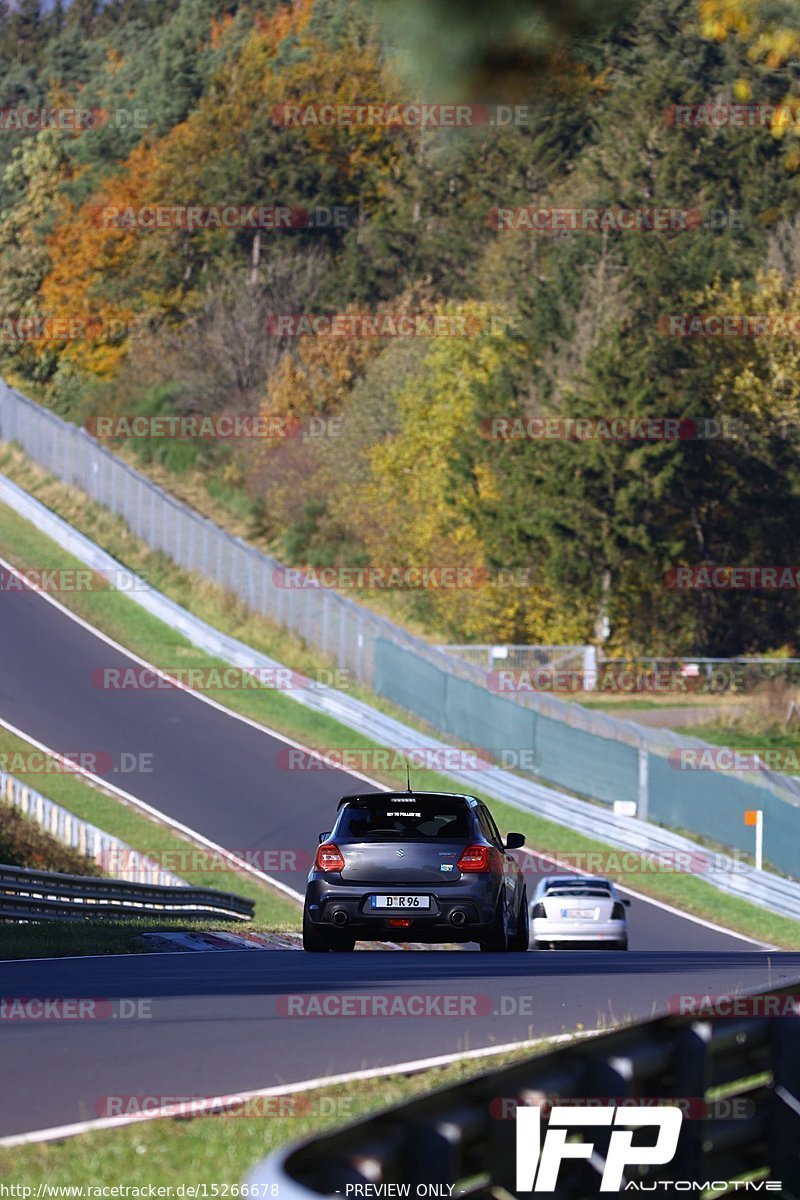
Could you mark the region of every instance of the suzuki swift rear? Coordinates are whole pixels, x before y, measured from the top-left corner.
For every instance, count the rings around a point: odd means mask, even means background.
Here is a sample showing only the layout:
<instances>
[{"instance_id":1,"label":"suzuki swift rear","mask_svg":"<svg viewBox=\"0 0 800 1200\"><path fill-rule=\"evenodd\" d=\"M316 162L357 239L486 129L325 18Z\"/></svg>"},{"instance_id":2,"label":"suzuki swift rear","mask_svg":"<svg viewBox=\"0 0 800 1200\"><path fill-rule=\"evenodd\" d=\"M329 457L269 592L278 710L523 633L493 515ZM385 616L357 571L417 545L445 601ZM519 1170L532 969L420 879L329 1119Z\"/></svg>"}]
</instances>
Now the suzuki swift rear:
<instances>
[{"instance_id":1,"label":"suzuki swift rear","mask_svg":"<svg viewBox=\"0 0 800 1200\"><path fill-rule=\"evenodd\" d=\"M475 798L448 793L370 793L341 799L334 831L320 835L320 843L307 885L303 921L303 945L307 951L353 950L356 940L385 940L409 942L479 942L482 951L528 950L528 909L523 878L517 861L509 851L524 844L524 836L511 833L504 843L487 808Z\"/></svg>"}]
</instances>

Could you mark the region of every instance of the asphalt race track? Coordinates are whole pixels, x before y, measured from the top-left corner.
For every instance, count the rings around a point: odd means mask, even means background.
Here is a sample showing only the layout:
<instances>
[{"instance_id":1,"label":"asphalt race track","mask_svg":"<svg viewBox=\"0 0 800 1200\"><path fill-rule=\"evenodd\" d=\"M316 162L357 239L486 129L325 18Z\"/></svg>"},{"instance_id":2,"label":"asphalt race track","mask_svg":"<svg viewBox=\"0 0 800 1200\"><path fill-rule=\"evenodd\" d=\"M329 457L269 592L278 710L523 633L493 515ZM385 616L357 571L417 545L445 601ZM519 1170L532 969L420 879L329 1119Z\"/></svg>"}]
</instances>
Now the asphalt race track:
<instances>
[{"instance_id":1,"label":"asphalt race track","mask_svg":"<svg viewBox=\"0 0 800 1200\"><path fill-rule=\"evenodd\" d=\"M182 1098L215 1096L572 1030L580 1023L588 1029L670 1008L670 998L786 984L800 977L800 954L686 954L565 952L500 955L372 952L310 956L301 952L233 951L0 963L0 994L7 996L66 996L150 1001L142 1017L0 1023L0 1054L6 1086L0 1089L0 1137L114 1114L107 1097L159 1097L166 1103ZM372 993L385 998L453 996L463 1015L366 1016L291 1015L289 996L331 997L335 1006Z\"/></svg>"},{"instance_id":2,"label":"asphalt race track","mask_svg":"<svg viewBox=\"0 0 800 1200\"><path fill-rule=\"evenodd\" d=\"M777 985L800 978L800 954L765 953L758 946L636 898L630 911L630 952L516 953L508 956L430 952L310 956L287 951L164 954L0 963L0 997L144 998L152 1001L149 1018L0 1022L0 1060L8 1087L0 1088L0 1136L93 1118L104 1095L216 1095L567 1031L665 1011L678 993L706 994ZM68 618L35 592L0 592L0 716L54 750L152 754L153 772L108 777L111 781L230 850L314 850L319 832L330 828L337 796L366 786L342 771L294 772L283 769L278 755L285 743L179 690L105 692L92 685L96 668L131 666L131 661ZM481 997L474 1012L457 1019L429 1016L384 1018L288 1016L280 998L290 994L370 992ZM305 871L277 875L284 883L302 892Z\"/></svg>"}]
</instances>

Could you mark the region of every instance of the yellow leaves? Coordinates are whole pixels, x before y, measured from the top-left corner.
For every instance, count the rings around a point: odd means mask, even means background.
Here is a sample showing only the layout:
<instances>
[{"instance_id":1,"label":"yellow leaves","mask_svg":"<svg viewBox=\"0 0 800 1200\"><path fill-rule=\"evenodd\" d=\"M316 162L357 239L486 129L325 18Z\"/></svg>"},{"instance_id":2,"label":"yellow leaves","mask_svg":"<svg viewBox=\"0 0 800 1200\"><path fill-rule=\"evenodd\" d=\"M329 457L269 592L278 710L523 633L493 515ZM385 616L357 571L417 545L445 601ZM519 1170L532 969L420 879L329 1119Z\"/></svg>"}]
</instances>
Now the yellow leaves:
<instances>
[{"instance_id":1,"label":"yellow leaves","mask_svg":"<svg viewBox=\"0 0 800 1200\"><path fill-rule=\"evenodd\" d=\"M719 41L724 41L732 35L749 44L748 55L755 62L764 62L769 68L778 68L800 52L800 28L787 24L776 23L774 7L763 0L699 0L698 6L701 30L704 36Z\"/></svg>"},{"instance_id":2,"label":"yellow leaves","mask_svg":"<svg viewBox=\"0 0 800 1200\"><path fill-rule=\"evenodd\" d=\"M762 336L727 338L724 345L709 347L718 360L714 381L714 401L721 414L753 419L766 424L777 421L800 422L800 342L794 336L772 336L768 333ZM779 272L771 271L758 274L755 289L750 291L738 279L725 287L719 281L699 297L695 310L724 315L796 319L800 325L800 278L787 283Z\"/></svg>"},{"instance_id":3,"label":"yellow leaves","mask_svg":"<svg viewBox=\"0 0 800 1200\"><path fill-rule=\"evenodd\" d=\"M786 16L777 16L774 5L766 0L698 0L700 27L704 36L722 42L733 36L748 44L748 58L755 63L761 63L774 71L800 55L800 23L790 23L794 15L787 4L781 11ZM781 139L787 132L800 133L800 122L797 117L799 101L789 93L772 122L772 135ZM738 80L734 87L734 97L741 102L748 102L752 97L752 89L746 80ZM792 172L800 167L800 151L792 147L787 153L786 166Z\"/></svg>"},{"instance_id":4,"label":"yellow leaves","mask_svg":"<svg viewBox=\"0 0 800 1200\"><path fill-rule=\"evenodd\" d=\"M765 30L756 38L751 49L750 54L754 61L764 61L767 66L774 69L779 68L791 58L795 58L800 50L800 30L785 28L774 29L770 28Z\"/></svg>"},{"instance_id":5,"label":"yellow leaves","mask_svg":"<svg viewBox=\"0 0 800 1200\"><path fill-rule=\"evenodd\" d=\"M269 414L284 414L302 419L313 414L327 414L340 409L350 390L355 376L362 370L366 361L380 351L380 343L374 339L308 335L300 337L295 350L284 354L270 383L262 408ZM351 313L356 310L352 306L346 312Z\"/></svg>"},{"instance_id":6,"label":"yellow leaves","mask_svg":"<svg viewBox=\"0 0 800 1200\"><path fill-rule=\"evenodd\" d=\"M756 26L755 16L758 0L699 0L699 12L702 32L706 37L723 42L732 32L746 39L751 36Z\"/></svg>"},{"instance_id":7,"label":"yellow leaves","mask_svg":"<svg viewBox=\"0 0 800 1200\"><path fill-rule=\"evenodd\" d=\"M470 567L482 577L478 587L432 590L423 599L428 611L442 627L459 628L469 635L493 625L495 609L508 603L507 595L497 596L482 574L487 558L471 512L475 485L484 504L500 493L489 467L477 466L473 485L469 480L470 462L479 434L479 417L486 392L490 391L514 353L508 336L485 332L477 335L432 337L421 365L399 385L395 396L397 432L367 447L365 469L360 479L346 485L352 524L366 547L371 562L436 567ZM484 305L469 303L434 306L432 312L441 318L462 319L464 329L490 328L488 311ZM463 481L458 463L462 454L466 455Z\"/></svg>"},{"instance_id":8,"label":"yellow leaves","mask_svg":"<svg viewBox=\"0 0 800 1200\"><path fill-rule=\"evenodd\" d=\"M788 132L797 132L800 128L800 98L788 95L773 118L771 125L771 131L774 137L781 138Z\"/></svg>"},{"instance_id":9,"label":"yellow leaves","mask_svg":"<svg viewBox=\"0 0 800 1200\"><path fill-rule=\"evenodd\" d=\"M106 53L105 65L107 73L112 76L115 76L123 66L124 60L120 51L110 46Z\"/></svg>"}]
</instances>

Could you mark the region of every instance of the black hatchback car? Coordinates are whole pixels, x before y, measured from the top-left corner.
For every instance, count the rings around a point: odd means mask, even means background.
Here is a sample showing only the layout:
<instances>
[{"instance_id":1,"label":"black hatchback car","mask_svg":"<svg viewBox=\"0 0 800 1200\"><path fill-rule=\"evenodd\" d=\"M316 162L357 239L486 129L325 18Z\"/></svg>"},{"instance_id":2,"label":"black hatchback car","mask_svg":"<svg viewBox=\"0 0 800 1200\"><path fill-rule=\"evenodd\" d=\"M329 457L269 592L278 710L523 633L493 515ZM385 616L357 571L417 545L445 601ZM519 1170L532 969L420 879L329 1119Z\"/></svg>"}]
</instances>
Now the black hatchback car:
<instances>
[{"instance_id":1,"label":"black hatchback car","mask_svg":"<svg viewBox=\"0 0 800 1200\"><path fill-rule=\"evenodd\" d=\"M524 835L509 833L504 842L487 807L475 797L447 793L399 792L347 796L340 800L334 830L321 834L315 860L308 877L303 918L303 946L308 952L352 951L357 940L417 942L478 942L483 951L526 951L529 946L529 919L525 883L518 863L509 851L524 845Z\"/></svg>"}]
</instances>

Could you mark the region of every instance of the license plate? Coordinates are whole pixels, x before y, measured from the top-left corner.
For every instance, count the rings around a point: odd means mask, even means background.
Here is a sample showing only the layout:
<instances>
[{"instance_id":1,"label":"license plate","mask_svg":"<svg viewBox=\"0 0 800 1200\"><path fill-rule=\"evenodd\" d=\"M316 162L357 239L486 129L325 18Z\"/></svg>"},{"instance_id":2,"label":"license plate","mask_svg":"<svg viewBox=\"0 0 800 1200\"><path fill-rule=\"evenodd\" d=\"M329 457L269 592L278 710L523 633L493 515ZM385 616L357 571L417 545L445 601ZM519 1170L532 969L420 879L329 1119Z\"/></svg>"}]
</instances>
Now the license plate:
<instances>
[{"instance_id":1,"label":"license plate","mask_svg":"<svg viewBox=\"0 0 800 1200\"><path fill-rule=\"evenodd\" d=\"M570 909L561 909L561 918L588 919L595 919L596 913L596 909L579 909L574 908Z\"/></svg>"},{"instance_id":2,"label":"license plate","mask_svg":"<svg viewBox=\"0 0 800 1200\"><path fill-rule=\"evenodd\" d=\"M371 908L376 909L427 909L430 905L430 897L423 895L372 895L371 900Z\"/></svg>"}]
</instances>

